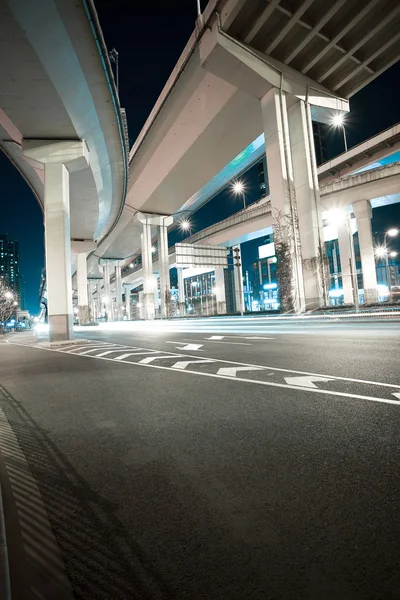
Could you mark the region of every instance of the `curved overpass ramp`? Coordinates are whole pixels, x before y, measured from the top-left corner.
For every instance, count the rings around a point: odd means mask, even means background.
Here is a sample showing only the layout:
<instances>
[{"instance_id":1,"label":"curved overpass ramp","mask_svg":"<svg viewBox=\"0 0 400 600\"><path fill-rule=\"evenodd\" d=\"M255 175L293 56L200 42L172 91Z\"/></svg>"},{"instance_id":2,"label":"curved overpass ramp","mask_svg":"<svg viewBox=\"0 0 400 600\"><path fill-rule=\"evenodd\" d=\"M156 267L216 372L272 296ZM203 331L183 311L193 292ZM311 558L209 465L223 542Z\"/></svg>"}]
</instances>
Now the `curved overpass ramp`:
<instances>
[{"instance_id":1,"label":"curved overpass ramp","mask_svg":"<svg viewBox=\"0 0 400 600\"><path fill-rule=\"evenodd\" d=\"M107 236L118 220L122 211L127 187L127 152L125 115L120 106L104 41L92 0L77 0L73 2L62 0L0 0L0 147L27 181L44 211L46 235L46 265L48 285L50 328L52 316L63 318L54 319L54 338L70 337L72 316L71 281L70 240L75 240L74 250L84 253L86 263L86 252ZM59 245L65 245L59 260L49 264L50 223L46 216L46 205L59 201L63 195L64 211L69 208L68 218L58 222ZM63 165L60 187L47 185L54 176L56 165ZM52 296L51 287L63 288L63 292Z\"/></svg>"}]
</instances>

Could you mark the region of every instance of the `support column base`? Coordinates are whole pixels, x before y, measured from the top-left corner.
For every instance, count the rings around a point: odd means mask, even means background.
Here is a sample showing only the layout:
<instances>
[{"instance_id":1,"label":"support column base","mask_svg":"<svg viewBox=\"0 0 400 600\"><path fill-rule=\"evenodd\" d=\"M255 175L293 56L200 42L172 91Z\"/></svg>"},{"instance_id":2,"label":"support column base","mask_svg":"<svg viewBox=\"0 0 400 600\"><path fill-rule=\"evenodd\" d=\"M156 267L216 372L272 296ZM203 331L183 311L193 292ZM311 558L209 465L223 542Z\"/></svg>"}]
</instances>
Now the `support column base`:
<instances>
[{"instance_id":1,"label":"support column base","mask_svg":"<svg viewBox=\"0 0 400 600\"><path fill-rule=\"evenodd\" d=\"M79 323L82 327L82 325L86 325L90 322L89 311L89 307L86 305L81 305L83 306L78 306L78 315Z\"/></svg>"},{"instance_id":2,"label":"support column base","mask_svg":"<svg viewBox=\"0 0 400 600\"><path fill-rule=\"evenodd\" d=\"M142 314L142 318L146 319L147 320L154 320L155 316L155 309L154 294L152 293L144 293L143 295L142 304L142 308L141 312Z\"/></svg>"},{"instance_id":3,"label":"support column base","mask_svg":"<svg viewBox=\"0 0 400 600\"><path fill-rule=\"evenodd\" d=\"M49 342L68 341L74 339L73 324L73 316L69 314L65 314L63 315L52 315L48 317L49 329Z\"/></svg>"},{"instance_id":4,"label":"support column base","mask_svg":"<svg viewBox=\"0 0 400 600\"><path fill-rule=\"evenodd\" d=\"M186 306L185 302L180 302L179 305L179 316L185 316L186 312Z\"/></svg>"},{"instance_id":5,"label":"support column base","mask_svg":"<svg viewBox=\"0 0 400 600\"><path fill-rule=\"evenodd\" d=\"M217 304L217 314L223 315L221 314L226 314L226 302L218 301Z\"/></svg>"},{"instance_id":6,"label":"support column base","mask_svg":"<svg viewBox=\"0 0 400 600\"><path fill-rule=\"evenodd\" d=\"M369 288L371 289L364 289L364 303L377 303L378 301L378 294L377 289L373 288Z\"/></svg>"}]
</instances>

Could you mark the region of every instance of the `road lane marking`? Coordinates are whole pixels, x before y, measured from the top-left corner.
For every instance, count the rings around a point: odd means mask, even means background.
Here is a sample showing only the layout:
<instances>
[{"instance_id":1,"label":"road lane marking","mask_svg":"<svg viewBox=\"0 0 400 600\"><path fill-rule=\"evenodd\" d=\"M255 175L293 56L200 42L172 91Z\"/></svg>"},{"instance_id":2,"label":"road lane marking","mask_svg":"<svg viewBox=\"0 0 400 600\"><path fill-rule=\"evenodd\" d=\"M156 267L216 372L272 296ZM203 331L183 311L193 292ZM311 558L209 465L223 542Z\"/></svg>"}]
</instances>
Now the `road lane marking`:
<instances>
[{"instance_id":1,"label":"road lane marking","mask_svg":"<svg viewBox=\"0 0 400 600\"><path fill-rule=\"evenodd\" d=\"M186 338L185 337L185 341L192 341L196 342L201 341L208 343L213 343L229 345L243 345L250 346L253 344L241 342L237 342L221 341L202 339L204 340L190 340Z\"/></svg>"},{"instance_id":2,"label":"road lane marking","mask_svg":"<svg viewBox=\"0 0 400 600\"><path fill-rule=\"evenodd\" d=\"M216 374L223 375L232 377L236 377L238 371L247 371L262 370L262 368L260 367L223 367L225 368L220 368Z\"/></svg>"},{"instance_id":3,"label":"road lane marking","mask_svg":"<svg viewBox=\"0 0 400 600\"><path fill-rule=\"evenodd\" d=\"M252 340L256 339L257 340L272 340L276 338L271 337L267 337L253 336L249 337L247 336L243 338L245 339Z\"/></svg>"},{"instance_id":4,"label":"road lane marking","mask_svg":"<svg viewBox=\"0 0 400 600\"><path fill-rule=\"evenodd\" d=\"M295 385L304 387L309 388L315 388L319 387L314 384L315 381L320 382L325 382L332 381L332 379L322 377L310 376L304 376L302 377L284 377L285 381L290 385Z\"/></svg>"},{"instance_id":5,"label":"road lane marking","mask_svg":"<svg viewBox=\"0 0 400 600\"><path fill-rule=\"evenodd\" d=\"M396 398L400 400L400 393L394 392L396 393L392 393L392 395L396 397Z\"/></svg>"},{"instance_id":6,"label":"road lane marking","mask_svg":"<svg viewBox=\"0 0 400 600\"><path fill-rule=\"evenodd\" d=\"M386 399L355 394L322 389L318 388L305 388L302 386L294 386L286 384L256 380L221 375L199 371L180 369L173 369L169 367L144 363L141 361L138 363L124 360L119 362L133 366L142 366L147 368L151 368L177 372L205 377L208 377L232 381L278 388L284 389L306 391L309 393L313 393L354 399L365 400L373 402L391 404L400 407L400 403L396 400ZM85 355L84 358L88 358L104 360L115 362L115 359L107 357L101 357L93 355ZM43 350L59 352L50 348L43 348ZM210 362L229 362L227 361L219 361L210 359ZM172 358L170 357L160 356L156 358ZM393 385L390 387L400 387ZM148 357L152 359L157 357ZM192 362L200 362L198 360ZM188 355L181 355L186 357Z\"/></svg>"},{"instance_id":7,"label":"road lane marking","mask_svg":"<svg viewBox=\"0 0 400 600\"><path fill-rule=\"evenodd\" d=\"M208 338L204 338L206 339L211 340L221 340L225 337L223 336L212 336Z\"/></svg>"},{"instance_id":8,"label":"road lane marking","mask_svg":"<svg viewBox=\"0 0 400 600\"><path fill-rule=\"evenodd\" d=\"M96 351L104 349L104 346L96 346L82 352L79 352L79 355L85 355L90 353Z\"/></svg>"},{"instance_id":9,"label":"road lane marking","mask_svg":"<svg viewBox=\"0 0 400 600\"><path fill-rule=\"evenodd\" d=\"M192 344L190 343L183 346L183 347L180 345L181 346L176 346L177 349L182 350L191 350L196 351L200 349L203 345L204 344ZM175 344L185 344L185 342L178 342L166 341L165 343Z\"/></svg>"},{"instance_id":10,"label":"road lane marking","mask_svg":"<svg viewBox=\"0 0 400 600\"><path fill-rule=\"evenodd\" d=\"M176 369L184 370L189 364L196 363L194 364L203 363L213 363L217 361L210 359L197 359L199 360L183 361L179 361L173 364L171 368Z\"/></svg>"},{"instance_id":11,"label":"road lane marking","mask_svg":"<svg viewBox=\"0 0 400 600\"><path fill-rule=\"evenodd\" d=\"M166 354L155 356L147 357L141 360L137 363L131 363L131 362L128 364L140 364L147 365L155 360L160 359L173 358L177 358L185 355L176 354L171 356L168 352L168 355L164 355ZM152 365L155 366L157 365Z\"/></svg>"},{"instance_id":12,"label":"road lane marking","mask_svg":"<svg viewBox=\"0 0 400 600\"><path fill-rule=\"evenodd\" d=\"M95 356L100 357L106 356L115 352L121 352L119 351L124 350L129 347L121 347L106 351ZM81 354L77 355L80 356Z\"/></svg>"}]
</instances>

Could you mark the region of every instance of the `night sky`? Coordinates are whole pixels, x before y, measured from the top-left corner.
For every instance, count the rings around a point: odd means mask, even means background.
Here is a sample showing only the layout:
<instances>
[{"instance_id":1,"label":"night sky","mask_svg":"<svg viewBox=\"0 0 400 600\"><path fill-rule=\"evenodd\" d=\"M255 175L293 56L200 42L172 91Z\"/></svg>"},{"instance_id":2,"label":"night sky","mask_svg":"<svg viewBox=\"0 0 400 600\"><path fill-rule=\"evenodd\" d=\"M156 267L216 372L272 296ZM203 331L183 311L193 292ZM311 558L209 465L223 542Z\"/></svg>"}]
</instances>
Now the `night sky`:
<instances>
[{"instance_id":1,"label":"night sky","mask_svg":"<svg viewBox=\"0 0 400 600\"><path fill-rule=\"evenodd\" d=\"M128 121L130 144L134 142L193 30L196 17L196 0L178 0L156 4L152 2L130 3L130 15L126 0L96 0L96 5L108 50L115 47L119 53L120 97L122 106L126 108ZM0 152L1 209L0 216L0 233L8 233L11 238L19 240L21 269L25 284L26 307L34 314L38 312L38 295L41 270L44 266L43 219L38 203L27 185L5 156ZM346 126L349 147L355 145L400 121L400 62L351 99L351 113ZM195 231L229 216L241 207L240 201L224 191L196 213L192 219ZM373 230L379 233L391 226L400 225L400 203L374 211ZM257 176L254 170L245 175L248 190L246 202L250 203L258 199ZM242 246L244 269L248 269L257 258L256 243L249 243ZM339 134L333 132L327 140L329 155L333 156L343 151L343 140Z\"/></svg>"}]
</instances>

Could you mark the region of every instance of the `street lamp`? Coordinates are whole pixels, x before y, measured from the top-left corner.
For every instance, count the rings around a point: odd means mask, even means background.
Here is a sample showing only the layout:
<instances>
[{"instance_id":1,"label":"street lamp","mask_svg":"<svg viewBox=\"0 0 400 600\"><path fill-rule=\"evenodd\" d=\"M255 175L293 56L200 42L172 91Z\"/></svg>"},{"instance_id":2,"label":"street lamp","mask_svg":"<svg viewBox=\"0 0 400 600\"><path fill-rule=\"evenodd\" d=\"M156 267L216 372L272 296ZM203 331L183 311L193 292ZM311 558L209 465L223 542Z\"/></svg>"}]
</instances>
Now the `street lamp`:
<instances>
[{"instance_id":1,"label":"street lamp","mask_svg":"<svg viewBox=\"0 0 400 600\"><path fill-rule=\"evenodd\" d=\"M359 299L358 284L356 268L356 263L354 245L354 240L350 224L350 216L347 210L341 209L331 209L328 213L328 221L335 226L344 225L348 233L350 249L350 255L351 257L349 261L350 265L350 271L352 282L354 304L357 312L359 309ZM342 269L343 271L343 264Z\"/></svg>"},{"instance_id":2,"label":"street lamp","mask_svg":"<svg viewBox=\"0 0 400 600\"><path fill-rule=\"evenodd\" d=\"M391 228L385 232L384 237L385 260L386 274L388 288L390 296L391 286L389 265L388 256L394 257L398 254L396 252L392 252L389 254L387 246L387 236L394 238L399 234L399 228Z\"/></svg>"},{"instance_id":3,"label":"street lamp","mask_svg":"<svg viewBox=\"0 0 400 600\"><path fill-rule=\"evenodd\" d=\"M339 113L333 117L332 122L333 126L337 128L341 128L343 132L343 134L345 150L347 152L348 148L347 143L346 133L344 123L344 119L343 114Z\"/></svg>"},{"instance_id":4,"label":"street lamp","mask_svg":"<svg viewBox=\"0 0 400 600\"><path fill-rule=\"evenodd\" d=\"M12 300L13 298L14 297L12 292L11 291L7 291L4 293L4 297L8 300Z\"/></svg>"},{"instance_id":5,"label":"street lamp","mask_svg":"<svg viewBox=\"0 0 400 600\"><path fill-rule=\"evenodd\" d=\"M237 181L233 182L231 188L234 195L238 196L242 196L243 201L244 209L246 209L245 194L245 190L246 190L244 182L241 180L235 180Z\"/></svg>"},{"instance_id":6,"label":"street lamp","mask_svg":"<svg viewBox=\"0 0 400 600\"><path fill-rule=\"evenodd\" d=\"M180 222L179 226L182 232L183 231L190 231L191 227L191 224L189 220L187 219L182 219Z\"/></svg>"}]
</instances>

